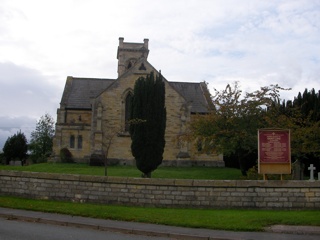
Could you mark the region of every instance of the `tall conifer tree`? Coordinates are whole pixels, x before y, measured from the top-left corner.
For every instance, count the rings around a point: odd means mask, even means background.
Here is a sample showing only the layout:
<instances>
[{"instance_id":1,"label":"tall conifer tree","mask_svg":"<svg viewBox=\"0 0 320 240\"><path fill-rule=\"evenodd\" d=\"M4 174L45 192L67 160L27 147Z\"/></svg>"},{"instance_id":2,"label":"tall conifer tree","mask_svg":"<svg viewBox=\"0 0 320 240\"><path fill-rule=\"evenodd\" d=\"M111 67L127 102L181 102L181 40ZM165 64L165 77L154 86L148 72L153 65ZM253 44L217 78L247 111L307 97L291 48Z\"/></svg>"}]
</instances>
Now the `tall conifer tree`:
<instances>
[{"instance_id":1,"label":"tall conifer tree","mask_svg":"<svg viewBox=\"0 0 320 240\"><path fill-rule=\"evenodd\" d=\"M144 177L151 177L151 172L155 170L162 163L165 144L166 113L165 104L165 85L161 73L155 78L154 73L152 72L145 77L147 78L141 77L136 81L134 88L134 92L131 111L131 119L130 131L132 142L131 147L132 153L136 160L137 168L142 172Z\"/></svg>"}]
</instances>

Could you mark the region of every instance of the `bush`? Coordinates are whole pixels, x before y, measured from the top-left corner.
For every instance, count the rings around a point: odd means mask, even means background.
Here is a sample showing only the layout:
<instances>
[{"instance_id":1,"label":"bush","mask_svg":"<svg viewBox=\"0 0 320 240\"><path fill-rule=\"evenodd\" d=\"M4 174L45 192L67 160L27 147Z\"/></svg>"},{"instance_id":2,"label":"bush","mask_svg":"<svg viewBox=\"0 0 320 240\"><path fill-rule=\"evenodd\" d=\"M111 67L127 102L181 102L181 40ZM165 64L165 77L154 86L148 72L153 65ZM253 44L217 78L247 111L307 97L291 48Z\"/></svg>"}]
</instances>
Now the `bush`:
<instances>
[{"instance_id":1,"label":"bush","mask_svg":"<svg viewBox=\"0 0 320 240\"><path fill-rule=\"evenodd\" d=\"M243 179L248 180L261 180L263 179L263 175L258 173L258 167L256 166L251 167L253 168L248 169L247 174L247 176L245 177L243 177Z\"/></svg>"},{"instance_id":2,"label":"bush","mask_svg":"<svg viewBox=\"0 0 320 240\"><path fill-rule=\"evenodd\" d=\"M225 163L225 167L232 168L237 168L241 170L243 176L245 176L247 175L247 171L252 168L257 164L257 154L256 152L246 153L246 154L242 152L238 153L231 154L228 156L224 155L223 160ZM241 157L239 160L239 155L238 155L239 153Z\"/></svg>"},{"instance_id":3,"label":"bush","mask_svg":"<svg viewBox=\"0 0 320 240\"><path fill-rule=\"evenodd\" d=\"M92 154L90 158L90 166L104 166L104 156L100 154Z\"/></svg>"},{"instance_id":4,"label":"bush","mask_svg":"<svg viewBox=\"0 0 320 240\"><path fill-rule=\"evenodd\" d=\"M60 158L62 163L72 163L74 162L73 159L72 153L70 152L68 148L62 148L60 151Z\"/></svg>"},{"instance_id":5,"label":"bush","mask_svg":"<svg viewBox=\"0 0 320 240\"><path fill-rule=\"evenodd\" d=\"M43 163L48 162L48 158L50 157L50 153L49 153L45 155L39 155L31 154L29 157L29 158L32 162L32 163L36 164L37 163Z\"/></svg>"},{"instance_id":6,"label":"bush","mask_svg":"<svg viewBox=\"0 0 320 240\"><path fill-rule=\"evenodd\" d=\"M246 177L242 177L242 179L247 180L263 180L263 175L258 173L258 166L255 166L251 168L247 171L247 175ZM267 176L267 180L279 180L281 179L281 175L279 174L266 174ZM292 179L291 175L287 174L284 174L283 177L284 180L290 180Z\"/></svg>"}]
</instances>

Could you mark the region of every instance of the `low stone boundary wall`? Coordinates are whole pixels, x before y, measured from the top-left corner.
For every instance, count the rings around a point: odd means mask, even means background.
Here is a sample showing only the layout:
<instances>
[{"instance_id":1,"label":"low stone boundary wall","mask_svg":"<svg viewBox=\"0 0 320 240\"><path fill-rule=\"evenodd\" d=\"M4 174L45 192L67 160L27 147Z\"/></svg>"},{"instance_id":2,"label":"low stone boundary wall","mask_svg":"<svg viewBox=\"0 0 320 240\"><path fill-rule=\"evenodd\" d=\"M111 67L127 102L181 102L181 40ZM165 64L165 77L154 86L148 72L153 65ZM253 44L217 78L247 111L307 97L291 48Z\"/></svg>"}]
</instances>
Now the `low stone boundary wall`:
<instances>
[{"instance_id":1,"label":"low stone boundary wall","mask_svg":"<svg viewBox=\"0 0 320 240\"><path fill-rule=\"evenodd\" d=\"M193 180L171 179L152 179L108 177L45 173L26 172L16 171L6 171L2 170L0 173L0 194L40 199L48 199L81 202L143 206L170 207L205 208L237 208L282 209L320 209L320 181L285 181L225 180Z\"/></svg>"}]
</instances>

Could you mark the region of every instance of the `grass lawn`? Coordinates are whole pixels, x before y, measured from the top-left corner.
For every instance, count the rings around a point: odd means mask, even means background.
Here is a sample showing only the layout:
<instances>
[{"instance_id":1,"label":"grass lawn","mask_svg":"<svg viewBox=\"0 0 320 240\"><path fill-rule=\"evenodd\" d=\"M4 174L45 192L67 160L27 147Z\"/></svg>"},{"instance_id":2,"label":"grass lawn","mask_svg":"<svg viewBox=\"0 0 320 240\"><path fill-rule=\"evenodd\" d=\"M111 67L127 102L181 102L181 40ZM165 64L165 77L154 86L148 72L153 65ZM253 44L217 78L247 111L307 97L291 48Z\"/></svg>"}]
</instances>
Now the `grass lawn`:
<instances>
[{"instance_id":1,"label":"grass lawn","mask_svg":"<svg viewBox=\"0 0 320 240\"><path fill-rule=\"evenodd\" d=\"M228 180L237 180L241 178L241 173L239 169L229 168L200 167L199 167L160 167L152 173L152 178L189 179ZM27 166L10 166L0 165L0 170L16 170L21 171L44 172L56 173L77 174L104 176L104 167L89 166L86 164L77 164L55 163L42 163L40 164L34 164ZM108 166L107 172L108 176L131 177L140 177L141 173L136 167L130 166Z\"/></svg>"},{"instance_id":2,"label":"grass lawn","mask_svg":"<svg viewBox=\"0 0 320 240\"><path fill-rule=\"evenodd\" d=\"M4 207L49 212L97 218L151 223L196 228L202 228L239 231L263 231L263 228L275 224L320 226L320 220L319 216L320 212L315 210L297 211L248 210L239 210L187 209L156 208L140 207L132 207L109 205L88 204L80 203L62 202L43 200L36 200L13 197L0 196L0 206Z\"/></svg>"}]
</instances>

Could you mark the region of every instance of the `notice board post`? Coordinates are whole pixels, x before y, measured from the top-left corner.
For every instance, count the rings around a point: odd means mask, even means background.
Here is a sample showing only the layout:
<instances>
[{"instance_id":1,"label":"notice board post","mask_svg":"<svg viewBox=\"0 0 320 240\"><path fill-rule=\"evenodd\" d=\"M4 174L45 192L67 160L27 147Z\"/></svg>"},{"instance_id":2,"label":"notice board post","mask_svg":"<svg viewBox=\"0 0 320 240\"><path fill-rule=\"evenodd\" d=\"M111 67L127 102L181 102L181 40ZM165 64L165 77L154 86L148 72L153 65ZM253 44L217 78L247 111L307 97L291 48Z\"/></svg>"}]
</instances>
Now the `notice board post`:
<instances>
[{"instance_id":1,"label":"notice board post","mask_svg":"<svg viewBox=\"0 0 320 240\"><path fill-rule=\"evenodd\" d=\"M266 174L280 174L282 179L282 174L291 174L291 157L290 134L290 130L282 129L258 129L258 170L259 174L263 174L265 181L266 179Z\"/></svg>"}]
</instances>

